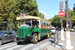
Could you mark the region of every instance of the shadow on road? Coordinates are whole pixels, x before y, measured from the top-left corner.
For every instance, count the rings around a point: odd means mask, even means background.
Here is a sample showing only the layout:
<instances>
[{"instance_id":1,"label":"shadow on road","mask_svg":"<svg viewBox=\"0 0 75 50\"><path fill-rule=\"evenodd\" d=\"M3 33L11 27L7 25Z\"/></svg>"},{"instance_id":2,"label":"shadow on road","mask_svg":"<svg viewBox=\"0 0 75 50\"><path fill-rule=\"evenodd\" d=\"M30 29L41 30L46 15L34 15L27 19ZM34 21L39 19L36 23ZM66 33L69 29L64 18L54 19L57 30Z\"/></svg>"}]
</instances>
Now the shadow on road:
<instances>
[{"instance_id":1,"label":"shadow on road","mask_svg":"<svg viewBox=\"0 0 75 50\"><path fill-rule=\"evenodd\" d=\"M18 45L23 45L32 44L33 42L29 40L25 40L27 41L24 41L18 44L17 43L12 41L1 44L3 45L11 43L16 43ZM48 38L46 37L42 37L41 40L40 39L37 43L42 41Z\"/></svg>"},{"instance_id":2,"label":"shadow on road","mask_svg":"<svg viewBox=\"0 0 75 50\"><path fill-rule=\"evenodd\" d=\"M22 42L19 44L17 45L22 45L33 44L33 42L28 40L27 40L23 42ZM42 37L41 40L40 39L37 43L42 41L48 38L46 37Z\"/></svg>"},{"instance_id":3,"label":"shadow on road","mask_svg":"<svg viewBox=\"0 0 75 50\"><path fill-rule=\"evenodd\" d=\"M55 45L54 42L54 38L50 36L50 40L49 40L51 48L52 47L56 47L54 46L59 47L63 50L63 48L64 48L62 44L61 44L56 41L55 40ZM60 40L60 38L57 39Z\"/></svg>"},{"instance_id":4,"label":"shadow on road","mask_svg":"<svg viewBox=\"0 0 75 50\"><path fill-rule=\"evenodd\" d=\"M50 39L55 39L52 37L50 37Z\"/></svg>"},{"instance_id":5,"label":"shadow on road","mask_svg":"<svg viewBox=\"0 0 75 50\"><path fill-rule=\"evenodd\" d=\"M48 40L52 43L54 43L54 41L52 40Z\"/></svg>"},{"instance_id":6,"label":"shadow on road","mask_svg":"<svg viewBox=\"0 0 75 50\"><path fill-rule=\"evenodd\" d=\"M75 32L75 31L69 31L71 32Z\"/></svg>"},{"instance_id":7,"label":"shadow on road","mask_svg":"<svg viewBox=\"0 0 75 50\"><path fill-rule=\"evenodd\" d=\"M26 41L21 42L17 45L25 45L33 43L32 42L28 40Z\"/></svg>"},{"instance_id":8,"label":"shadow on road","mask_svg":"<svg viewBox=\"0 0 75 50\"><path fill-rule=\"evenodd\" d=\"M12 41L4 43L2 45L14 42Z\"/></svg>"}]
</instances>

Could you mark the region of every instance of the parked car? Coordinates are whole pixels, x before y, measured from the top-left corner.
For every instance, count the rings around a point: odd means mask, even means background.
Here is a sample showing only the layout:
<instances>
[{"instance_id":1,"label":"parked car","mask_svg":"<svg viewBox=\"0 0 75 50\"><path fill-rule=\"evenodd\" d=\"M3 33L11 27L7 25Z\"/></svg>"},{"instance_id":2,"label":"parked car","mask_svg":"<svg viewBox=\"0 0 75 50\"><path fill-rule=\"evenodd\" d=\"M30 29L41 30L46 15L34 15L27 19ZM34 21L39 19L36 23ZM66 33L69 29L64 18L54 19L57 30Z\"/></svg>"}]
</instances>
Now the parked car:
<instances>
[{"instance_id":1,"label":"parked car","mask_svg":"<svg viewBox=\"0 0 75 50\"><path fill-rule=\"evenodd\" d=\"M55 27L51 27L51 32L52 34L56 33L56 31Z\"/></svg>"},{"instance_id":2,"label":"parked car","mask_svg":"<svg viewBox=\"0 0 75 50\"><path fill-rule=\"evenodd\" d=\"M9 31L0 31L0 45L3 43L11 41L16 41L16 33L13 31L7 30Z\"/></svg>"}]
</instances>

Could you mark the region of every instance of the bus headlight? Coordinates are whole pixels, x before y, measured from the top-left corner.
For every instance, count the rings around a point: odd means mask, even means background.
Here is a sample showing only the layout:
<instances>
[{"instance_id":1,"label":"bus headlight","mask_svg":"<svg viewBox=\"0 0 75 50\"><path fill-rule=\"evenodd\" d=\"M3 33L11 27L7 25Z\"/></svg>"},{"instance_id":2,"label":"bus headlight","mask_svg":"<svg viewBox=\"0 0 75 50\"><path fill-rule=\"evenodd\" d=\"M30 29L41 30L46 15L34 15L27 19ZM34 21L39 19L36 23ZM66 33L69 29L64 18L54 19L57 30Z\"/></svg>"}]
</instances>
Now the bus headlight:
<instances>
[{"instance_id":1,"label":"bus headlight","mask_svg":"<svg viewBox=\"0 0 75 50\"><path fill-rule=\"evenodd\" d=\"M28 36L30 36L29 33Z\"/></svg>"}]
</instances>

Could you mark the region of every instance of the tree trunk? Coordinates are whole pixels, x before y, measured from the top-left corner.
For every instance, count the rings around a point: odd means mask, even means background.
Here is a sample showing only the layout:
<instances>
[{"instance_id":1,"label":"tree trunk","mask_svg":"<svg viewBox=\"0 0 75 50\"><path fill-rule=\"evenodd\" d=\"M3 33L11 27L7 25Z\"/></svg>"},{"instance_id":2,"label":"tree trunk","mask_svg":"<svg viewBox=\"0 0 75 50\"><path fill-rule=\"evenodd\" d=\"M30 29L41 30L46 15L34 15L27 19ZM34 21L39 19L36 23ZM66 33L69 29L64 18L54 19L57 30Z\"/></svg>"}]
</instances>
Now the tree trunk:
<instances>
[{"instance_id":1,"label":"tree trunk","mask_svg":"<svg viewBox=\"0 0 75 50\"><path fill-rule=\"evenodd\" d=\"M16 18L14 18L14 20L15 30L16 32Z\"/></svg>"}]
</instances>

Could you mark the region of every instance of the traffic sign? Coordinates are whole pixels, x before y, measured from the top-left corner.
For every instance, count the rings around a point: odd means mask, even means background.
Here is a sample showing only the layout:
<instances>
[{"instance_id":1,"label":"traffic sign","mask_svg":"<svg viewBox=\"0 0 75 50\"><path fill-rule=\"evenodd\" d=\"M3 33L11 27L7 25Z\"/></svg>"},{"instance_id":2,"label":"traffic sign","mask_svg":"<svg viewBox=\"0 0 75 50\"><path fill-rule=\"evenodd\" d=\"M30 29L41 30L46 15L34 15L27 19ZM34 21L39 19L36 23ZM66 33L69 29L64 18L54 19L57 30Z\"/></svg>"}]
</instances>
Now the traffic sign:
<instances>
[{"instance_id":1,"label":"traffic sign","mask_svg":"<svg viewBox=\"0 0 75 50\"><path fill-rule=\"evenodd\" d=\"M71 19L70 22L71 23L72 23Z\"/></svg>"},{"instance_id":2,"label":"traffic sign","mask_svg":"<svg viewBox=\"0 0 75 50\"><path fill-rule=\"evenodd\" d=\"M63 11L61 11L57 14L61 17L63 17L65 14L65 12Z\"/></svg>"},{"instance_id":3,"label":"traffic sign","mask_svg":"<svg viewBox=\"0 0 75 50\"><path fill-rule=\"evenodd\" d=\"M63 10L63 1L60 1L60 10Z\"/></svg>"}]
</instances>

